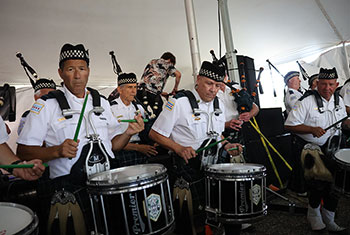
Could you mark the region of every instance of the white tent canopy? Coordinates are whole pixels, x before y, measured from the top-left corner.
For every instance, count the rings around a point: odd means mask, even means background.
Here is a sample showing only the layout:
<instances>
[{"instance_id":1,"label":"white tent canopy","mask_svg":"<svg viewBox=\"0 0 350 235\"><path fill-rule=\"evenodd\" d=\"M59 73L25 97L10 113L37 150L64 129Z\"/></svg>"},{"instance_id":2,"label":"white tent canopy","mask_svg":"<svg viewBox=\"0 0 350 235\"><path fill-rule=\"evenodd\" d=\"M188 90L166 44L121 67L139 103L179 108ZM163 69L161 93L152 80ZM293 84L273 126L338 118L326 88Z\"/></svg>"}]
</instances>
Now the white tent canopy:
<instances>
[{"instance_id":1,"label":"white tent canopy","mask_svg":"<svg viewBox=\"0 0 350 235\"><path fill-rule=\"evenodd\" d=\"M91 60L91 73L90 86L115 86L115 80L108 52L114 50L124 71L133 71L140 77L147 62L153 58L157 58L165 51L172 51L177 57L177 67L184 74L182 84L186 84L185 80L191 80L191 63L184 4L183 0L105 0L101 1L91 0L63 0L59 1L45 0L1 0L0 5L1 56L0 63L0 84L7 82L14 84L30 84L14 54L19 50L28 62L38 72L39 76L50 77L59 82L57 71L59 50L64 43L82 43L90 50ZM277 65L299 59L324 50L342 42L336 34L319 8L316 0L252 0L246 1L228 0L234 44L239 54L247 55L255 59L256 66L266 66L265 60L268 59ZM210 60L209 50L213 49L218 53L218 33L217 0L193 0L197 24L200 51L202 60ZM319 0L345 42L350 40L350 0Z\"/></svg>"},{"instance_id":2,"label":"white tent canopy","mask_svg":"<svg viewBox=\"0 0 350 235\"><path fill-rule=\"evenodd\" d=\"M0 84L21 85L31 86L15 55L18 50L36 71L39 77L52 77L58 84L61 80L57 74L59 50L66 41L73 44L82 43L89 49L91 60L90 87L115 87L116 83L108 51L114 50L123 71L136 73L139 78L150 59L159 58L164 51L172 51L177 57L177 67L183 74L180 87L189 88L193 83L189 42L184 4L184 0L83 0L62 0L58 1L48 0L1 0L0 5L0 29L1 35ZM279 67L282 73L288 72L289 68L283 67L282 64L299 60L350 40L350 0L252 0L246 1L228 0L234 45L239 54L254 58L256 68L263 66L267 70L266 58ZM214 49L219 56L217 0L193 0L196 18L200 53L202 60L212 60L208 50ZM271 87L269 72L265 72L263 83L265 92ZM19 106L20 99L18 99L17 116L27 109L31 102ZM282 83L274 81L274 86L284 87ZM222 53L225 53L225 43L222 42ZM26 91L31 96L30 88L17 91ZM174 81L169 81L167 88L171 87ZM321 11L320 6L324 7L324 12Z\"/></svg>"}]
</instances>

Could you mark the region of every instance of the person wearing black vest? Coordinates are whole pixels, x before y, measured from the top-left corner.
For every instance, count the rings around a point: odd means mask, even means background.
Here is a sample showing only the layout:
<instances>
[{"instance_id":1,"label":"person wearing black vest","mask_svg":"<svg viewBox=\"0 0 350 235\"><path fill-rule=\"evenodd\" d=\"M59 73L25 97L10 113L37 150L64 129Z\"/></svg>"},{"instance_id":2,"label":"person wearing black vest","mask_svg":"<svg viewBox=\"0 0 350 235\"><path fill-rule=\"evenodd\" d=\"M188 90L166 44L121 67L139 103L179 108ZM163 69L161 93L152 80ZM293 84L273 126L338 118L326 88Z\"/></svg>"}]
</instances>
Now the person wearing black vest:
<instances>
[{"instance_id":1,"label":"person wearing black vest","mask_svg":"<svg viewBox=\"0 0 350 235\"><path fill-rule=\"evenodd\" d=\"M218 150L221 146L226 150L237 146L237 149L228 151L233 156L238 155L242 150L241 144L230 143L226 140L219 144L197 154L196 150L211 143L222 139L225 123L224 107L216 95L224 78L224 71L219 67L209 62L204 61L197 77L195 88L191 91L180 91L174 98L170 98L152 127L149 135L157 143L171 151L174 163L174 168L169 170L170 179L176 179L174 188L174 196L177 197L175 190L181 190L183 185L188 191L190 188L190 194L181 199L188 201L188 205L189 211L193 211L193 218L191 219L183 215L179 215L176 219L178 225L176 231L185 229L187 231L178 231L184 234L200 234L204 232L204 226L205 216L204 209L205 205L204 182L204 167L221 161ZM240 226L236 226L237 233L240 231ZM183 205L182 212L186 213ZM191 227L187 230L184 228Z\"/></svg>"},{"instance_id":2,"label":"person wearing black vest","mask_svg":"<svg viewBox=\"0 0 350 235\"><path fill-rule=\"evenodd\" d=\"M307 92L296 103L289 114L284 127L296 135L298 144L300 146L299 155L303 147L307 151L307 143L313 144L315 148L322 149L321 162L320 166L324 166L333 176L336 169L331 159L334 152L333 144L335 139L340 142L341 133L339 125L331 128L327 128L336 122L347 116L344 103L342 99L335 91L338 85L336 68L328 69L320 68L319 77L317 83L317 90L311 90ZM340 234L348 234L347 229L339 226L334 222L334 218L339 196L335 191L332 179L328 180L320 179L321 176L315 175L313 178L307 177L306 172L316 166L318 162L314 156L308 155L304 159L302 154L302 162L304 162L305 177L307 186L309 203L307 217L312 229L320 233L326 232ZM350 124L350 120L346 119L342 124L343 127L348 129ZM323 206L320 210L321 199L323 199Z\"/></svg>"},{"instance_id":3,"label":"person wearing black vest","mask_svg":"<svg viewBox=\"0 0 350 235\"><path fill-rule=\"evenodd\" d=\"M143 130L144 126L141 115L134 116L137 122L130 123L126 131L122 132L120 126L113 116L108 102L104 97L100 96L96 90L86 87L90 71L89 64L89 53L82 44L74 45L66 44L61 48L58 72L63 81L63 89L51 92L34 103L27 118L26 123L17 141L17 155L24 160L38 158L49 164L51 181L46 191L48 198L47 208L50 208L50 201L51 197L51 209L47 216L49 226L45 234L53 233L56 218L62 221L72 221L68 218L73 216L75 234L88 234L92 229L93 224L89 198L86 189L86 181L90 174L97 173L102 169L109 170L109 158L114 156L112 150L117 151L123 148L128 143L131 136ZM65 208L69 204L66 200L72 204L72 210ZM62 208L70 213L60 213ZM61 226L65 233L68 226ZM80 110L85 110L82 116ZM47 221L39 221L43 224Z\"/></svg>"},{"instance_id":4,"label":"person wearing black vest","mask_svg":"<svg viewBox=\"0 0 350 235\"><path fill-rule=\"evenodd\" d=\"M143 107L135 102L135 98L137 90L137 81L135 73L123 73L118 76L118 85L117 89L120 96L112 101L110 102L112 111L114 116L118 121L128 119L132 119L137 113L141 113L141 114L145 119L145 115ZM140 138L138 134L134 134L130 139L129 143L121 150L115 153L116 157L116 165L120 167L147 163L148 157L154 156L158 153L155 146L147 144L142 143ZM125 130L128 126L128 123L120 123Z\"/></svg>"}]
</instances>

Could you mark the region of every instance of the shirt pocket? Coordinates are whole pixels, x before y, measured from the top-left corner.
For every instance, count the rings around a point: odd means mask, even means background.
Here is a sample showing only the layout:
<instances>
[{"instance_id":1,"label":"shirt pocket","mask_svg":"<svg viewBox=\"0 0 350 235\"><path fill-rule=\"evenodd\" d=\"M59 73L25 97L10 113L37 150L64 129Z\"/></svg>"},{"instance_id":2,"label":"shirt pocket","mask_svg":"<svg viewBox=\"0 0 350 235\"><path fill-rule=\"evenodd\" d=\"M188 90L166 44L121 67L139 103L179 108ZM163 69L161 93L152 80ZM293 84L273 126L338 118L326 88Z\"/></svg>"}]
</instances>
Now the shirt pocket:
<instances>
[{"instance_id":1,"label":"shirt pocket","mask_svg":"<svg viewBox=\"0 0 350 235\"><path fill-rule=\"evenodd\" d=\"M225 118L223 114L221 114L217 116L214 113L213 118L213 130L219 134L220 136L221 134L224 130L224 128Z\"/></svg>"},{"instance_id":2,"label":"shirt pocket","mask_svg":"<svg viewBox=\"0 0 350 235\"><path fill-rule=\"evenodd\" d=\"M186 118L186 123L187 127L191 133L191 134L195 139L199 139L207 137L206 136L207 130L207 126L206 119L201 116L203 115L197 116L195 116L191 115L190 117Z\"/></svg>"},{"instance_id":3,"label":"shirt pocket","mask_svg":"<svg viewBox=\"0 0 350 235\"><path fill-rule=\"evenodd\" d=\"M74 134L76 127L77 124L71 121L69 121L66 119L64 120L58 120L53 122L52 127L53 130L57 139L59 142L60 143L64 142L65 139L72 139L74 138Z\"/></svg>"},{"instance_id":4,"label":"shirt pocket","mask_svg":"<svg viewBox=\"0 0 350 235\"><path fill-rule=\"evenodd\" d=\"M92 122L95 128L96 132L96 134L98 134L101 139L109 139L109 125L106 117L102 116L103 115L98 116L94 115L96 116L92 117ZM92 129L90 124L89 123L89 128L90 126L91 130L89 130L89 133L94 133ZM111 132L113 131L111 130L110 130Z\"/></svg>"}]
</instances>

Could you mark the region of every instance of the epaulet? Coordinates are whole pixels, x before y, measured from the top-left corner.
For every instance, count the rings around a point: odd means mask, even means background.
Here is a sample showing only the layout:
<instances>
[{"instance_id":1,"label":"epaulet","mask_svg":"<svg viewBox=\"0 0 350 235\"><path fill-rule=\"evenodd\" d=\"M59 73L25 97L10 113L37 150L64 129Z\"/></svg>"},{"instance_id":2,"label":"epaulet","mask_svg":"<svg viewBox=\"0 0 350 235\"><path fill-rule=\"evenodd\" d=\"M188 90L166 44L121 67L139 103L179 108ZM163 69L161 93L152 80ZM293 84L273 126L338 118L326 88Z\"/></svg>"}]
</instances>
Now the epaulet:
<instances>
[{"instance_id":1,"label":"epaulet","mask_svg":"<svg viewBox=\"0 0 350 235\"><path fill-rule=\"evenodd\" d=\"M118 105L118 102L114 100L109 102L111 106L116 105Z\"/></svg>"},{"instance_id":2,"label":"epaulet","mask_svg":"<svg viewBox=\"0 0 350 235\"><path fill-rule=\"evenodd\" d=\"M187 97L185 93L185 90L183 89L181 90L179 90L175 95L175 96L172 97L176 99L183 97Z\"/></svg>"},{"instance_id":3,"label":"epaulet","mask_svg":"<svg viewBox=\"0 0 350 235\"><path fill-rule=\"evenodd\" d=\"M289 92L289 94L294 94L294 91L290 90L288 90Z\"/></svg>"},{"instance_id":4,"label":"epaulet","mask_svg":"<svg viewBox=\"0 0 350 235\"><path fill-rule=\"evenodd\" d=\"M62 91L58 90L54 90L56 91L52 91L45 95L40 97L42 100L46 101L48 99L56 98L56 95L54 94L62 93L64 95Z\"/></svg>"},{"instance_id":5,"label":"epaulet","mask_svg":"<svg viewBox=\"0 0 350 235\"><path fill-rule=\"evenodd\" d=\"M307 97L311 95L315 95L315 92L317 91L311 90L307 90L299 99L299 101L301 101Z\"/></svg>"},{"instance_id":6,"label":"epaulet","mask_svg":"<svg viewBox=\"0 0 350 235\"><path fill-rule=\"evenodd\" d=\"M22 115L22 118L25 118L30 112L30 110L25 111Z\"/></svg>"}]
</instances>

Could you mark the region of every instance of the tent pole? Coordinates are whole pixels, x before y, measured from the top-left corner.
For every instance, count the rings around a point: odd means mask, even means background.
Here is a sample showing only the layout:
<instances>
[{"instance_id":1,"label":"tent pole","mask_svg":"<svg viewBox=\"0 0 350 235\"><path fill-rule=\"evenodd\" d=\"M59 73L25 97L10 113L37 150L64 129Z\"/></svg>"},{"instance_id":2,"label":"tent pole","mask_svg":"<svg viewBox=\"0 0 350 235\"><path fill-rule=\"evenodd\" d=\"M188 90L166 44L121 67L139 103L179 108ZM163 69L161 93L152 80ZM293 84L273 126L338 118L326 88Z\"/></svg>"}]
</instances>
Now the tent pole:
<instances>
[{"instance_id":1,"label":"tent pole","mask_svg":"<svg viewBox=\"0 0 350 235\"><path fill-rule=\"evenodd\" d=\"M345 70L344 70L346 78L344 79L346 80L350 78L350 67L349 56L347 52L346 45L346 43L345 42L341 43L343 44L343 47L345 59Z\"/></svg>"},{"instance_id":2,"label":"tent pole","mask_svg":"<svg viewBox=\"0 0 350 235\"><path fill-rule=\"evenodd\" d=\"M226 57L229 76L231 80L240 84L239 77L238 68L237 64L236 51L234 48L233 43L233 39L231 29L230 21L227 3L227 0L219 0L219 6L221 14L222 23L225 41L226 49Z\"/></svg>"},{"instance_id":3,"label":"tent pole","mask_svg":"<svg viewBox=\"0 0 350 235\"><path fill-rule=\"evenodd\" d=\"M192 63L193 73L193 78L195 82L200 68L201 59L200 61L200 59L199 46L197 32L195 16L193 2L193 0L184 0L185 5L186 15L190 45Z\"/></svg>"}]
</instances>

